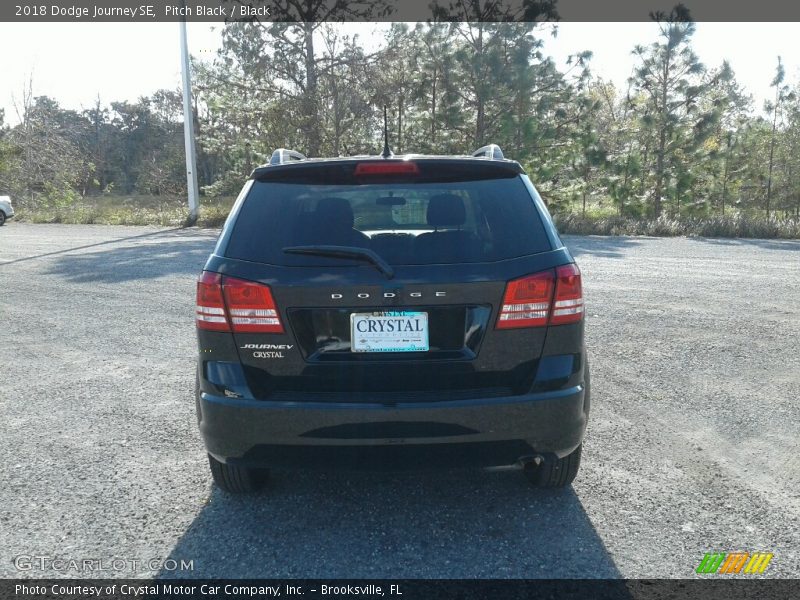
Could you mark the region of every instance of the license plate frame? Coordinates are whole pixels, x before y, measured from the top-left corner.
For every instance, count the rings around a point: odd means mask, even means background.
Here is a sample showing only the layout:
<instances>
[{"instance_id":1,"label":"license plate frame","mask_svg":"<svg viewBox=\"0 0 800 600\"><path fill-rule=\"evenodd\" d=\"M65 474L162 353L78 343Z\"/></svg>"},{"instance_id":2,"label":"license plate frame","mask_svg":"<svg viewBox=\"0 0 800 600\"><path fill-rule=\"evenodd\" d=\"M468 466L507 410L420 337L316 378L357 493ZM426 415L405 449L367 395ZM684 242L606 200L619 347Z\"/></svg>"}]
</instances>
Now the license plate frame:
<instances>
[{"instance_id":1,"label":"license plate frame","mask_svg":"<svg viewBox=\"0 0 800 600\"><path fill-rule=\"evenodd\" d=\"M351 352L358 353L429 352L429 330L428 313L423 311L402 311L393 311L352 312L350 316ZM370 321L377 324L373 328L369 326ZM378 323L383 323L382 328Z\"/></svg>"}]
</instances>

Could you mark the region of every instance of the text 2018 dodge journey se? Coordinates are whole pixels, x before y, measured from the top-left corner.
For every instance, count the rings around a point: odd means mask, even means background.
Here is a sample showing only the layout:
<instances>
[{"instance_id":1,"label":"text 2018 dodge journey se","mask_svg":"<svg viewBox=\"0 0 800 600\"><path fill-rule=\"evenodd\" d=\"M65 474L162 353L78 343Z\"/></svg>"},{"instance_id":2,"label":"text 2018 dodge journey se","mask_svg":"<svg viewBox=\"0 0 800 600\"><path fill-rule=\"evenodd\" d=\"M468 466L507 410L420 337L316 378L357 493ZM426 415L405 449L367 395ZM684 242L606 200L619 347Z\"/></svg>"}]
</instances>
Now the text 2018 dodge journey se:
<instances>
[{"instance_id":1,"label":"text 2018 dodge journey se","mask_svg":"<svg viewBox=\"0 0 800 600\"><path fill-rule=\"evenodd\" d=\"M196 322L199 348L197 414L215 482L226 491L241 492L257 489L269 467L307 468L330 464L359 467L520 466L536 486L568 486L577 474L590 403L589 375L585 348L581 275L572 257L561 242L543 202L518 163L503 158L498 146L488 146L467 157L420 156L307 159L294 151L276 150L269 165L255 169L242 191L197 284Z\"/></svg>"}]
</instances>

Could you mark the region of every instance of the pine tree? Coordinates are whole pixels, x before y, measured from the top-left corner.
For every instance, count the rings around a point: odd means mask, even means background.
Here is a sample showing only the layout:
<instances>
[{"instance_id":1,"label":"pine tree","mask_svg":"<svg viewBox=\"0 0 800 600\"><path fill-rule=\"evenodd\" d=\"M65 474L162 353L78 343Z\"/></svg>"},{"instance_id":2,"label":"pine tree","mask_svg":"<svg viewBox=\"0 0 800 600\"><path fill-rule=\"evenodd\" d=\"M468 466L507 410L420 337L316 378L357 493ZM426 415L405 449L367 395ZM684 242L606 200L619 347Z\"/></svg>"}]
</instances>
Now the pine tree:
<instances>
[{"instance_id":1,"label":"pine tree","mask_svg":"<svg viewBox=\"0 0 800 600\"><path fill-rule=\"evenodd\" d=\"M679 5L667 15L659 13L653 15L659 25L659 40L647 47L638 46L633 50L638 63L632 79L634 90L644 96L645 102L639 107L642 125L652 131L655 164L652 168L654 181L653 194L653 216L661 216L663 197L673 195L678 203L690 182L689 158L713 130L713 114L699 111L698 102L708 85L702 79L705 70L690 46L695 27L684 7Z\"/></svg>"},{"instance_id":2,"label":"pine tree","mask_svg":"<svg viewBox=\"0 0 800 600\"><path fill-rule=\"evenodd\" d=\"M770 139L767 184L766 203L765 207L767 219L770 217L770 206L772 194L773 172L776 137L779 115L782 105L786 101L789 94L789 87L783 84L785 77L785 70L780 56L778 59L775 76L771 82L770 86L775 88L775 99L774 103L767 102L765 106L766 111L772 113L772 127Z\"/></svg>"}]
</instances>

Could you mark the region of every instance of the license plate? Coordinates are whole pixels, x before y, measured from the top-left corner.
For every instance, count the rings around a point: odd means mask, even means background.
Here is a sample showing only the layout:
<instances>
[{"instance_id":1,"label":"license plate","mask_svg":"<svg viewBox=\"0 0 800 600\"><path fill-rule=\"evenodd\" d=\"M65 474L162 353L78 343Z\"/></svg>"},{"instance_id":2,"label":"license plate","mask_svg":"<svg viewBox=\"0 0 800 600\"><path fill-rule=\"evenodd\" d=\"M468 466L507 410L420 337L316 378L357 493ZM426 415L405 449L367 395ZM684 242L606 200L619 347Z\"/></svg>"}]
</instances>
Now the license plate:
<instances>
[{"instance_id":1,"label":"license plate","mask_svg":"<svg viewBox=\"0 0 800 600\"><path fill-rule=\"evenodd\" d=\"M427 312L393 311L384 312L354 313L350 314L351 338L351 351L356 352L421 352L429 350L428 322Z\"/></svg>"}]
</instances>

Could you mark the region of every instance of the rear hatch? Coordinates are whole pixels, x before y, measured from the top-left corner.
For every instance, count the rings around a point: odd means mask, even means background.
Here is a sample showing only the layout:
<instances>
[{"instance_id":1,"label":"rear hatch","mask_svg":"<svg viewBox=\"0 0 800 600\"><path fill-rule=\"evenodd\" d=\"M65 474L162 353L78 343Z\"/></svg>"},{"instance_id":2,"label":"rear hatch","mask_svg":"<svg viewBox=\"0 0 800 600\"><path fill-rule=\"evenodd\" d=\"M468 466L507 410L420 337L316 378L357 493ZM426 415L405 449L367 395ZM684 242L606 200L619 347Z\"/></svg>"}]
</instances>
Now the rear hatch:
<instances>
[{"instance_id":1,"label":"rear hatch","mask_svg":"<svg viewBox=\"0 0 800 600\"><path fill-rule=\"evenodd\" d=\"M545 342L550 305L556 285L556 267L571 261L564 248L556 249L536 202L516 163L482 160L344 161L270 167L257 172L246 194L238 204L206 268L209 285L222 285L226 326L233 329L235 345L251 391L258 397L298 400L382 398L389 402L435 399L461 399L519 394L529 392Z\"/></svg>"}]
</instances>

